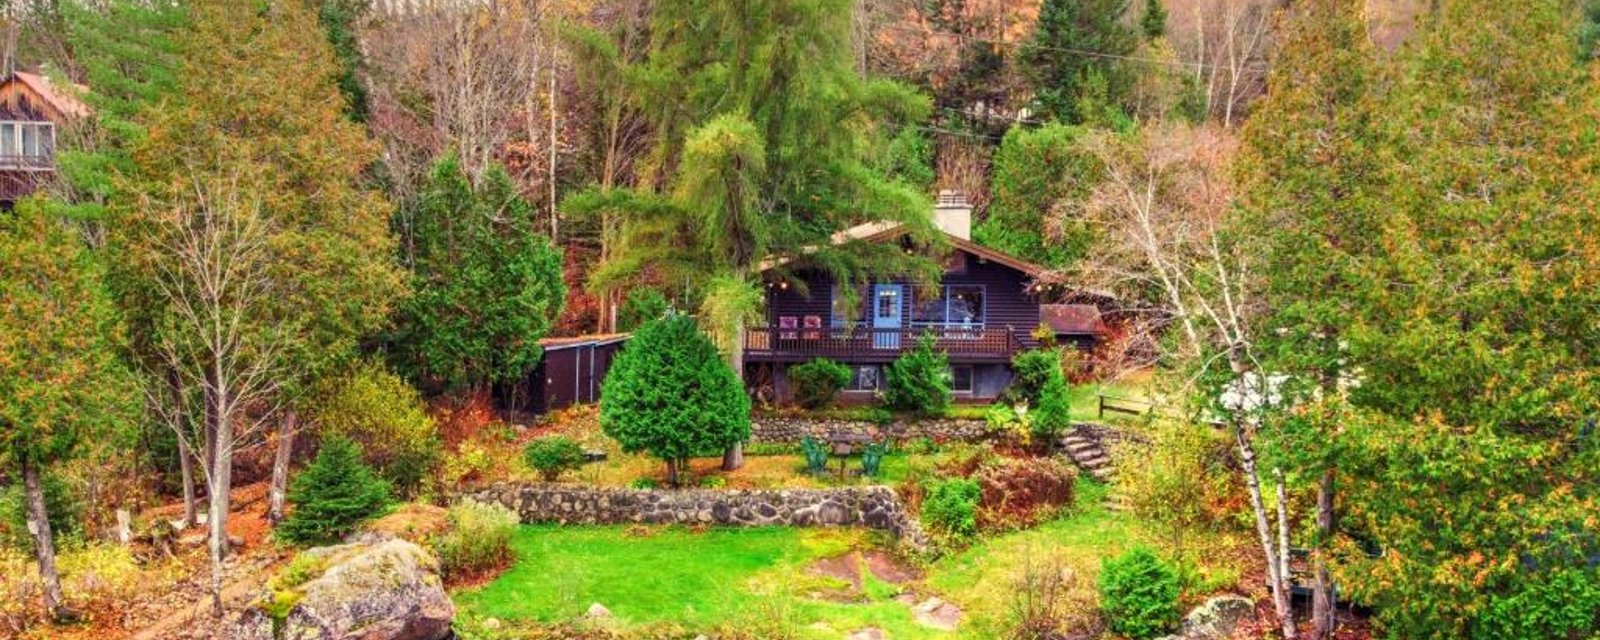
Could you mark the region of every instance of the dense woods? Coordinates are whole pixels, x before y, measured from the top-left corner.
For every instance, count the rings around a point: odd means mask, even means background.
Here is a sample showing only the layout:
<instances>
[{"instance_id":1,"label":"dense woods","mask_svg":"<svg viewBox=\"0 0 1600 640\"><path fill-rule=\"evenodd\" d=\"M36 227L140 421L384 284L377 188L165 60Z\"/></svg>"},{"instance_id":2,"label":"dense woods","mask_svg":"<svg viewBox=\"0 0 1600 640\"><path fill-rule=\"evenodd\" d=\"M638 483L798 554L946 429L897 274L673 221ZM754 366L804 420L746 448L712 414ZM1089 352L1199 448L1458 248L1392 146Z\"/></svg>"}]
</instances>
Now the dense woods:
<instances>
[{"instance_id":1,"label":"dense woods","mask_svg":"<svg viewBox=\"0 0 1600 640\"><path fill-rule=\"evenodd\" d=\"M1183 530L1232 527L1247 537L1277 637L1335 638L1341 608L1361 604L1376 635L1391 638L1594 638L1600 627L1600 134L1600 3L1559 0L1145 0L751 0L587 0L414 3L391 0L69 0L22 4L7 15L7 63L77 87L95 115L58 130L59 180L0 215L0 484L20 487L27 508L23 540L41 578L40 614L64 623L79 616L59 583L48 487L59 482L83 504L78 542L113 527L116 511L178 503L179 530L205 521L210 607L221 616L236 488L264 482L267 518L285 541L333 542L395 497L440 504L494 467L480 413L524 414L545 338L637 331L605 383L599 425L617 442L665 461L674 486L694 456L722 455L725 470L741 466L753 400L741 391L747 326L763 322L766 287L805 287L798 273L826 273L852 309L875 277L938 280L945 241L928 216L938 190L962 191L973 206L972 241L1046 267L1032 291L1093 290L1116 300L1119 330L1096 375L1157 372L1160 402L1183 422L1150 428L1153 466L1123 486L1132 512L1169 527L1184 568ZM894 408L945 415L951 369L928 342L887 369ZM1052 363L1034 407L1041 443L1065 430L1068 383ZM904 244L838 238L856 224L904 223ZM838 367L813 408L825 406L854 374ZM553 480L586 453L565 440ZM1293 585L1312 591L1309 616L1294 618Z\"/></svg>"}]
</instances>

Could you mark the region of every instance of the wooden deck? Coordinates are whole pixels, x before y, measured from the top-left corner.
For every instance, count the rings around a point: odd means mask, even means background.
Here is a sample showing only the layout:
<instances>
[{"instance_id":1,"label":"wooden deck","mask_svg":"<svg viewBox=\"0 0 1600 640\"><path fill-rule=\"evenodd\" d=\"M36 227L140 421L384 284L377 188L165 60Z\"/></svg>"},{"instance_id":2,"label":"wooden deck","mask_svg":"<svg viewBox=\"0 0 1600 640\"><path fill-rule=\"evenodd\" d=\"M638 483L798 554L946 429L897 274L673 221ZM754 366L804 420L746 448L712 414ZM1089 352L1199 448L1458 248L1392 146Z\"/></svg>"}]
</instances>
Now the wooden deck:
<instances>
[{"instance_id":1,"label":"wooden deck","mask_svg":"<svg viewBox=\"0 0 1600 640\"><path fill-rule=\"evenodd\" d=\"M922 335L933 335L937 349L944 351L954 362L1008 362L1015 352L1024 348L1025 331L1008 328L952 326L948 327L912 327L889 329L856 326L839 328L793 328L755 327L747 330L745 353L747 361L800 362L820 357L849 362L867 362L888 361L915 347Z\"/></svg>"}]
</instances>

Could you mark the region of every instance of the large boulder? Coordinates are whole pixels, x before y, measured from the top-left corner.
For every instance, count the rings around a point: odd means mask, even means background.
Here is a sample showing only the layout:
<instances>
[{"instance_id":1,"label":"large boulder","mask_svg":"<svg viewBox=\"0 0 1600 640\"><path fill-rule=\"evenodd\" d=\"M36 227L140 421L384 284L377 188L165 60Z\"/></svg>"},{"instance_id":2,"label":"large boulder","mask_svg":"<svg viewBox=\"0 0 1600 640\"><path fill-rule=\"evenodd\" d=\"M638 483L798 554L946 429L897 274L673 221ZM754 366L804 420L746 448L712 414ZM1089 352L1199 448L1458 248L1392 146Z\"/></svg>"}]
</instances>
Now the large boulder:
<instances>
[{"instance_id":1,"label":"large boulder","mask_svg":"<svg viewBox=\"0 0 1600 640\"><path fill-rule=\"evenodd\" d=\"M237 616L231 636L240 640L443 640L450 635L454 608L443 587L436 559L414 544L397 538L378 542L340 545L309 550L306 554L321 561L322 573L299 585L274 594ZM280 625L280 634L273 633L275 623Z\"/></svg>"},{"instance_id":2,"label":"large boulder","mask_svg":"<svg viewBox=\"0 0 1600 640\"><path fill-rule=\"evenodd\" d=\"M1255 605L1250 599L1234 595L1224 595L1210 598L1187 614L1183 621L1181 637L1192 640L1227 640L1242 621L1255 618Z\"/></svg>"}]
</instances>

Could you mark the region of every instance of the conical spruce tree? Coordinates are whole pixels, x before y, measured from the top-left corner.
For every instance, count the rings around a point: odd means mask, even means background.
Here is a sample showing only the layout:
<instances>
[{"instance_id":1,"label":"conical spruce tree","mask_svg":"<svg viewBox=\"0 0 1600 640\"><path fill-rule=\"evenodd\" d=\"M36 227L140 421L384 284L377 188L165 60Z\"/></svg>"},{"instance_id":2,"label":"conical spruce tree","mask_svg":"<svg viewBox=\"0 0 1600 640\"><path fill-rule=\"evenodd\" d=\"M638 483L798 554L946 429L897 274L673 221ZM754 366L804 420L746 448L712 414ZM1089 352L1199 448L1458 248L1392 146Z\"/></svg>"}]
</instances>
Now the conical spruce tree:
<instances>
[{"instance_id":1,"label":"conical spruce tree","mask_svg":"<svg viewBox=\"0 0 1600 640\"><path fill-rule=\"evenodd\" d=\"M690 317L670 315L643 325L616 359L603 384L600 418L603 431L629 452L646 452L667 462L668 483L677 484L677 471L688 457L715 454L724 447L750 437L750 402L738 377Z\"/></svg>"},{"instance_id":2,"label":"conical spruce tree","mask_svg":"<svg viewBox=\"0 0 1600 640\"><path fill-rule=\"evenodd\" d=\"M287 541L303 544L316 544L332 542L351 532L362 522L381 513L389 503L391 497L390 486L362 461L360 447L347 439L338 436L326 441L311 464L296 477L289 491L289 497L295 506L294 512L277 527L277 534Z\"/></svg>"}]
</instances>

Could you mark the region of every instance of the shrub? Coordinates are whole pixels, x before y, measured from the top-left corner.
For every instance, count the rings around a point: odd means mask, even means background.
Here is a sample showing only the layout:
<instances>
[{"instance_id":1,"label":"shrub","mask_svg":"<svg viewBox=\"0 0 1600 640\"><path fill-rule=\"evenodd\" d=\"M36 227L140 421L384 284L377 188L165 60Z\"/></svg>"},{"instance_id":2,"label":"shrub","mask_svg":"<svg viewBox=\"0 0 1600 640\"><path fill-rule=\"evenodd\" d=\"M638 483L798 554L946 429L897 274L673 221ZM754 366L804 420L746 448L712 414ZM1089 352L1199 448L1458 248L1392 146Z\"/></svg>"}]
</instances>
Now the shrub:
<instances>
[{"instance_id":1,"label":"shrub","mask_svg":"<svg viewBox=\"0 0 1600 640\"><path fill-rule=\"evenodd\" d=\"M635 288L628 293L618 313L617 330L625 332L633 331L648 322L662 317L668 312L668 299L657 290L648 288Z\"/></svg>"},{"instance_id":2,"label":"shrub","mask_svg":"<svg viewBox=\"0 0 1600 640\"><path fill-rule=\"evenodd\" d=\"M984 417L986 428L1002 442L1027 446L1031 440L1031 423L1034 415L1024 407L1020 413L1017 408L1003 402L998 402L991 405L986 411Z\"/></svg>"},{"instance_id":3,"label":"shrub","mask_svg":"<svg viewBox=\"0 0 1600 640\"><path fill-rule=\"evenodd\" d=\"M1071 427L1070 390L1064 379L1059 375L1047 382L1040 394L1040 399L1035 409L1031 412L1029 428L1036 443L1041 443L1046 447L1052 446L1056 436Z\"/></svg>"},{"instance_id":4,"label":"shrub","mask_svg":"<svg viewBox=\"0 0 1600 640\"><path fill-rule=\"evenodd\" d=\"M1064 378L1061 367L1059 349L1032 349L1017 353L1012 360L1014 376L1006 394L1012 401L1025 400L1032 406L1039 406L1043 398L1043 392L1052 381Z\"/></svg>"},{"instance_id":5,"label":"shrub","mask_svg":"<svg viewBox=\"0 0 1600 640\"><path fill-rule=\"evenodd\" d=\"M440 562L441 569L446 580L455 581L506 566L512 559L510 540L519 522L518 515L500 504L465 501L449 508L449 528L430 545Z\"/></svg>"},{"instance_id":6,"label":"shrub","mask_svg":"<svg viewBox=\"0 0 1600 640\"><path fill-rule=\"evenodd\" d=\"M583 449L575 440L564 436L552 436L533 440L524 448L524 458L528 466L539 472L545 481L556 481L563 472L576 469L582 465L585 460Z\"/></svg>"},{"instance_id":7,"label":"shrub","mask_svg":"<svg viewBox=\"0 0 1600 640\"><path fill-rule=\"evenodd\" d=\"M659 488L659 484L655 479L647 477L642 477L631 480L628 486L630 489L643 490L651 490Z\"/></svg>"},{"instance_id":8,"label":"shrub","mask_svg":"<svg viewBox=\"0 0 1600 640\"><path fill-rule=\"evenodd\" d=\"M885 399L889 407L896 410L913 412L923 416L936 416L942 414L950 403L949 363L946 354L935 349L935 338L931 335L925 334L918 338L916 346L888 365L885 372L885 380L887 391Z\"/></svg>"},{"instance_id":9,"label":"shrub","mask_svg":"<svg viewBox=\"0 0 1600 640\"><path fill-rule=\"evenodd\" d=\"M1076 472L1073 467L1054 457L1035 458L994 458L983 463L971 478L980 485L981 496L977 513L977 526L984 530L997 530L1029 526L1048 519L1073 503Z\"/></svg>"},{"instance_id":10,"label":"shrub","mask_svg":"<svg viewBox=\"0 0 1600 640\"><path fill-rule=\"evenodd\" d=\"M1174 628L1179 619L1178 599L1180 591L1179 579L1175 571L1148 549L1139 546L1117 557L1104 560L1098 582L1102 609L1112 630L1134 639L1154 637Z\"/></svg>"},{"instance_id":11,"label":"shrub","mask_svg":"<svg viewBox=\"0 0 1600 640\"><path fill-rule=\"evenodd\" d=\"M345 375L332 378L319 385L311 412L323 434L347 438L360 446L365 460L370 464L402 494L411 495L438 459L440 443L434 421L429 417L420 394L403 379L391 373L377 362L361 364Z\"/></svg>"},{"instance_id":12,"label":"shrub","mask_svg":"<svg viewBox=\"0 0 1600 640\"><path fill-rule=\"evenodd\" d=\"M603 383L600 421L603 432L618 441L626 453L646 452L667 462L668 481L677 483L678 462L697 455L711 454L750 437L750 400L737 374L732 370L690 317L674 315L644 324L621 351Z\"/></svg>"},{"instance_id":13,"label":"shrub","mask_svg":"<svg viewBox=\"0 0 1600 640\"><path fill-rule=\"evenodd\" d=\"M41 487L54 540L59 547L66 542L80 539L83 531L83 506L68 483L53 472L41 475ZM34 540L28 528L27 504L22 485L18 483L5 488L0 494L0 513L3 517L0 540L8 547L26 551L34 549Z\"/></svg>"},{"instance_id":14,"label":"shrub","mask_svg":"<svg viewBox=\"0 0 1600 640\"><path fill-rule=\"evenodd\" d=\"M354 530L365 520L380 514L390 501L389 484L361 461L359 447L349 440L337 436L324 442L316 457L292 482L288 497L296 507L277 529L277 534L290 542L302 544L321 544L335 541Z\"/></svg>"},{"instance_id":15,"label":"shrub","mask_svg":"<svg viewBox=\"0 0 1600 640\"><path fill-rule=\"evenodd\" d=\"M982 489L976 481L966 478L951 478L931 484L923 500L921 516L924 521L939 530L957 537L966 537L975 534L977 530L976 512Z\"/></svg>"},{"instance_id":16,"label":"shrub","mask_svg":"<svg viewBox=\"0 0 1600 640\"><path fill-rule=\"evenodd\" d=\"M788 379L793 386L795 399L801 406L811 409L821 408L831 403L838 391L848 385L851 379L851 371L849 367L826 358L818 358L809 362L793 366L788 369Z\"/></svg>"}]
</instances>

